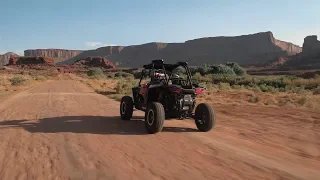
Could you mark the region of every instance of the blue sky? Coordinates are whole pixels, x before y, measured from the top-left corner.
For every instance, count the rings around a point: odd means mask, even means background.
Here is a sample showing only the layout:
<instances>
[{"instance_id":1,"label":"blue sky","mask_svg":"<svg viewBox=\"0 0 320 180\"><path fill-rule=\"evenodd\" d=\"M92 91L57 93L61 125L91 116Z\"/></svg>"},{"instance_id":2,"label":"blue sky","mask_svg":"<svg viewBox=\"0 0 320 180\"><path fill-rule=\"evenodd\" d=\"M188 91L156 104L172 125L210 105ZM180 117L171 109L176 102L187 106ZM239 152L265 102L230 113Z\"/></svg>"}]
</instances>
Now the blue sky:
<instances>
[{"instance_id":1,"label":"blue sky","mask_svg":"<svg viewBox=\"0 0 320 180\"><path fill-rule=\"evenodd\" d=\"M10 51L22 54L24 49L47 48L84 49L93 49L107 45L131 45L152 42L183 42L187 40L203 37L220 36L230 36L254 33L264 31L272 31L277 39L289 41L302 46L304 37L311 34L320 36L320 0L314 0L236 0L119 0L115 1L103 0L0 0L0 54Z\"/></svg>"}]
</instances>

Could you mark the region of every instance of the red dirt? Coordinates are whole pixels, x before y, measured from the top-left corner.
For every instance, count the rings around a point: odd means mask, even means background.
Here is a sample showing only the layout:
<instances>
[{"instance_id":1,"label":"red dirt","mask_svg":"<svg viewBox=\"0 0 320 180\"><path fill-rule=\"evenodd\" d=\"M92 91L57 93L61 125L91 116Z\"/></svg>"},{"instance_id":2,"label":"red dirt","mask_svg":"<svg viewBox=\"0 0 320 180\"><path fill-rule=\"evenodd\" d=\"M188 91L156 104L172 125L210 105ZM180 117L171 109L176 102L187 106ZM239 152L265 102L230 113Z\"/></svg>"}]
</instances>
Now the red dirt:
<instances>
[{"instance_id":1,"label":"red dirt","mask_svg":"<svg viewBox=\"0 0 320 180\"><path fill-rule=\"evenodd\" d=\"M89 87L77 81L69 80L47 82L38 86L16 95L0 103L0 179L147 179L250 179L296 179L315 180L320 178L320 113L306 110L289 109L257 106L238 106L215 103L217 114L217 126L213 131L206 133L198 132L193 121L166 121L163 132L153 135L145 134L143 118L143 113L135 110L133 121L121 121L119 117L119 103L104 96L94 93Z\"/></svg>"}]
</instances>

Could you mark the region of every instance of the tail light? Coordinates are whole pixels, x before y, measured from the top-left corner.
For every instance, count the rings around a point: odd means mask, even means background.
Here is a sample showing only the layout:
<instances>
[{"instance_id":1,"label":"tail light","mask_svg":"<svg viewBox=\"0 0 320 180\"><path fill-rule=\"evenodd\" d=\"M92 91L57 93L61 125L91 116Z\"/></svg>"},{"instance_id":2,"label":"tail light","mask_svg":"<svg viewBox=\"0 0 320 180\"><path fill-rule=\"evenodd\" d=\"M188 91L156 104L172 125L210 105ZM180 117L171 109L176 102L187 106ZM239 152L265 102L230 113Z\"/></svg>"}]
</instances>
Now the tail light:
<instances>
[{"instance_id":1,"label":"tail light","mask_svg":"<svg viewBox=\"0 0 320 180\"><path fill-rule=\"evenodd\" d=\"M204 88L196 88L195 91L196 94L201 94L204 90Z\"/></svg>"},{"instance_id":2,"label":"tail light","mask_svg":"<svg viewBox=\"0 0 320 180\"><path fill-rule=\"evenodd\" d=\"M171 87L173 88L169 88L169 91L175 93L181 93L182 91L182 89L181 88L177 88Z\"/></svg>"}]
</instances>

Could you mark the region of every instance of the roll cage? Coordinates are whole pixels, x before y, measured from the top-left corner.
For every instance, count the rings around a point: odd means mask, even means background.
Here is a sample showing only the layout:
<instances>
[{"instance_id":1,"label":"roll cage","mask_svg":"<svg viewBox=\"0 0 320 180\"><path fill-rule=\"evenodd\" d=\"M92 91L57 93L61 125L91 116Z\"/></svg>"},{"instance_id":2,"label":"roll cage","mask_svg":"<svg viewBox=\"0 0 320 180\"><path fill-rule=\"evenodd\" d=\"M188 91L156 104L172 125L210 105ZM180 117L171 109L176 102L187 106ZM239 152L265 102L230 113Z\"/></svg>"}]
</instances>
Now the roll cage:
<instances>
[{"instance_id":1,"label":"roll cage","mask_svg":"<svg viewBox=\"0 0 320 180\"><path fill-rule=\"evenodd\" d=\"M149 76L151 77L151 82L153 82L158 73L164 74L164 78L161 82L166 85L170 84L169 83L169 80L168 73L172 74L172 71L177 68L179 67L183 67L187 76L187 84L192 88L191 73L187 62L178 62L174 64L165 64L163 60L164 59L157 59L155 60L154 60L149 64L144 65L143 68L141 77L139 83L139 87L141 83L141 82L144 77Z\"/></svg>"}]
</instances>

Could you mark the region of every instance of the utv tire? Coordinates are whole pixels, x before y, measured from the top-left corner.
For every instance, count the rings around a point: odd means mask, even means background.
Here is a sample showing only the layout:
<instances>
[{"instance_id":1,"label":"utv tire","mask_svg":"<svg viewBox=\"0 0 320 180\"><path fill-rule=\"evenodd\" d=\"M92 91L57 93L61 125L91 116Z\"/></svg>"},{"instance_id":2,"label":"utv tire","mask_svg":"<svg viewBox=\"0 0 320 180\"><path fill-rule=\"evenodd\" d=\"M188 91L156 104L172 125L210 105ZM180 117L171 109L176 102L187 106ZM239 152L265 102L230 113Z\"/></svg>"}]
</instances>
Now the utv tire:
<instances>
[{"instance_id":1,"label":"utv tire","mask_svg":"<svg viewBox=\"0 0 320 180\"><path fill-rule=\"evenodd\" d=\"M121 119L124 120L130 120L132 118L133 110L133 101L131 97L129 96L124 96L121 100L120 107L120 111Z\"/></svg>"},{"instance_id":2,"label":"utv tire","mask_svg":"<svg viewBox=\"0 0 320 180\"><path fill-rule=\"evenodd\" d=\"M148 133L150 134L154 134L159 132L162 130L165 118L165 113L164 108L162 104L157 102L151 102L148 106L146 111L145 114L145 127Z\"/></svg>"},{"instance_id":3,"label":"utv tire","mask_svg":"<svg viewBox=\"0 0 320 180\"><path fill-rule=\"evenodd\" d=\"M216 120L215 117L215 112L213 108L208 104L204 103L201 103L196 107L195 114L196 119L195 120L196 125L199 131L206 132L210 131L215 125Z\"/></svg>"}]
</instances>

